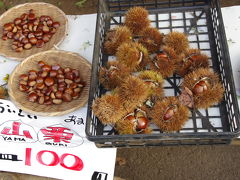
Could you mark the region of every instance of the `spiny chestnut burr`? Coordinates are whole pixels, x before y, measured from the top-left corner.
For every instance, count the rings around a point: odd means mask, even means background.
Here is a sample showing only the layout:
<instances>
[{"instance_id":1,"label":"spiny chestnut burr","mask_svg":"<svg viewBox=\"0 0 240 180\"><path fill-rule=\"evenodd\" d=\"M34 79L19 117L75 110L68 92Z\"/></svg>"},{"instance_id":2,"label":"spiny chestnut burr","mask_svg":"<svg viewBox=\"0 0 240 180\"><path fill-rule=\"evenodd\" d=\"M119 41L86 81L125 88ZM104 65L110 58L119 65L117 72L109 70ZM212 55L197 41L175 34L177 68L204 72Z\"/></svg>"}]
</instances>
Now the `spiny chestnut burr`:
<instances>
[{"instance_id":1,"label":"spiny chestnut burr","mask_svg":"<svg viewBox=\"0 0 240 180\"><path fill-rule=\"evenodd\" d=\"M183 77L187 74L199 68L207 68L209 67L209 63L208 56L202 53L201 52L199 49L189 49L185 51L184 54L180 55L179 59L177 63L176 69L176 73Z\"/></svg>"},{"instance_id":2,"label":"spiny chestnut burr","mask_svg":"<svg viewBox=\"0 0 240 180\"><path fill-rule=\"evenodd\" d=\"M127 113L127 110L123 107L120 99L118 95L119 94L107 94L95 99L93 103L92 108L94 115L100 120L102 124L114 124L119 120L123 118Z\"/></svg>"},{"instance_id":3,"label":"spiny chestnut burr","mask_svg":"<svg viewBox=\"0 0 240 180\"><path fill-rule=\"evenodd\" d=\"M142 32L141 31L150 26L150 20L148 19L148 15L149 15L147 10L141 7L134 7L129 9L125 16L125 22L124 24L132 31L134 35L138 35Z\"/></svg>"},{"instance_id":4,"label":"spiny chestnut burr","mask_svg":"<svg viewBox=\"0 0 240 180\"><path fill-rule=\"evenodd\" d=\"M174 50L170 47L164 46L161 52L157 53L153 60L151 61L150 65L150 69L158 72L165 78L172 76L176 68L177 56Z\"/></svg>"},{"instance_id":5,"label":"spiny chestnut burr","mask_svg":"<svg viewBox=\"0 0 240 180\"><path fill-rule=\"evenodd\" d=\"M215 73L212 69L208 68L200 68L184 76L184 80L182 84L182 88L186 87L187 88L193 92L193 96L194 106L196 108L207 108L213 105L218 103L222 100L224 91L224 89L220 80L217 73Z\"/></svg>"},{"instance_id":6,"label":"spiny chestnut burr","mask_svg":"<svg viewBox=\"0 0 240 180\"><path fill-rule=\"evenodd\" d=\"M147 49L139 43L133 42L129 42L131 43L125 43L121 44L117 50L116 57L119 62L124 64L125 65L130 68L130 70L134 71L143 69L148 62L150 58L149 57Z\"/></svg>"},{"instance_id":7,"label":"spiny chestnut burr","mask_svg":"<svg viewBox=\"0 0 240 180\"><path fill-rule=\"evenodd\" d=\"M166 35L164 39L164 44L169 47L173 48L173 49L178 55L185 52L189 47L189 42L187 37L184 33L173 31L175 32L172 32Z\"/></svg>"},{"instance_id":8,"label":"spiny chestnut burr","mask_svg":"<svg viewBox=\"0 0 240 180\"><path fill-rule=\"evenodd\" d=\"M142 31L138 40L138 42L142 44L147 49L149 53L154 53L159 51L161 46L163 42L163 36L157 28L149 27L147 27Z\"/></svg>"},{"instance_id":9,"label":"spiny chestnut burr","mask_svg":"<svg viewBox=\"0 0 240 180\"><path fill-rule=\"evenodd\" d=\"M110 30L106 33L104 45L104 50L107 54L114 55L115 55L116 52L118 47L123 43L126 42L131 42L132 40L132 34L129 29L125 26L120 26L114 29Z\"/></svg>"},{"instance_id":10,"label":"spiny chestnut burr","mask_svg":"<svg viewBox=\"0 0 240 180\"><path fill-rule=\"evenodd\" d=\"M126 110L127 109L130 112L134 110L138 106L142 104L146 101L149 96L149 93L151 88L141 79L137 77L131 76L130 76L126 78L124 82L122 82L118 88L116 90L121 100L122 104Z\"/></svg>"},{"instance_id":11,"label":"spiny chestnut burr","mask_svg":"<svg viewBox=\"0 0 240 180\"><path fill-rule=\"evenodd\" d=\"M116 131L120 134L135 134L144 133L144 134L149 132L150 128L148 126L149 122L148 117L147 119L145 112L144 114L140 113L139 114L137 110L133 111L135 112L130 113L120 120L116 122L115 127Z\"/></svg>"},{"instance_id":12,"label":"spiny chestnut burr","mask_svg":"<svg viewBox=\"0 0 240 180\"><path fill-rule=\"evenodd\" d=\"M146 71L141 71L138 76L141 79L150 87L150 89L149 93L151 97L152 95L151 99L158 99L163 97L164 95L164 93L162 85L164 81L164 80L161 75L161 74L155 71L149 70L144 70Z\"/></svg>"},{"instance_id":13,"label":"spiny chestnut burr","mask_svg":"<svg viewBox=\"0 0 240 180\"><path fill-rule=\"evenodd\" d=\"M176 131L180 130L188 119L189 113L189 109L185 106L180 103L177 97L165 97L164 99L156 101L155 105L153 107L148 114L149 116L159 128L163 131L171 132L172 131Z\"/></svg>"},{"instance_id":14,"label":"spiny chestnut burr","mask_svg":"<svg viewBox=\"0 0 240 180\"><path fill-rule=\"evenodd\" d=\"M117 87L126 77L130 75L131 72L129 68L123 64L118 61L111 61L107 63L106 67L101 67L99 74L99 80L101 84L102 84L105 89L111 90Z\"/></svg>"}]
</instances>

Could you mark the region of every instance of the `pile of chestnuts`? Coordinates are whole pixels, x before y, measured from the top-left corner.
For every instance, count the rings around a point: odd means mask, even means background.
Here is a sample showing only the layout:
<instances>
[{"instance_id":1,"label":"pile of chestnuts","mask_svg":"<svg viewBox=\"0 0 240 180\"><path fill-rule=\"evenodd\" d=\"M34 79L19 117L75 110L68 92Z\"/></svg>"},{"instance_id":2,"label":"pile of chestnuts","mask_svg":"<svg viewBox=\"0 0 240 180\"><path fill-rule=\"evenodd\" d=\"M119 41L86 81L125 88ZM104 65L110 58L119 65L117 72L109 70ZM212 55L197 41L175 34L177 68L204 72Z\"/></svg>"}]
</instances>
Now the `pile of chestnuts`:
<instances>
[{"instance_id":1,"label":"pile of chestnuts","mask_svg":"<svg viewBox=\"0 0 240 180\"><path fill-rule=\"evenodd\" d=\"M37 18L32 9L27 13L23 13L20 17L15 18L13 22L9 22L5 24L4 23L3 30L2 40L13 39L12 45L11 48L17 52L21 52L25 49L27 50L33 48L31 47L36 46L37 48L41 48L45 45L44 44L48 42L57 31L58 27L59 29L60 23L58 22L54 22L52 18L49 16L43 15Z\"/></svg>"},{"instance_id":2,"label":"pile of chestnuts","mask_svg":"<svg viewBox=\"0 0 240 180\"><path fill-rule=\"evenodd\" d=\"M26 74L21 74L19 77L19 87L20 91L28 93L27 97L30 102L36 102L42 105L43 104L47 105L56 104L60 104L63 102L69 102L80 97L80 94L85 83L81 80L79 71L68 67L64 68L57 64L51 66L47 64L40 60L38 63L41 71L31 70Z\"/></svg>"}]
</instances>

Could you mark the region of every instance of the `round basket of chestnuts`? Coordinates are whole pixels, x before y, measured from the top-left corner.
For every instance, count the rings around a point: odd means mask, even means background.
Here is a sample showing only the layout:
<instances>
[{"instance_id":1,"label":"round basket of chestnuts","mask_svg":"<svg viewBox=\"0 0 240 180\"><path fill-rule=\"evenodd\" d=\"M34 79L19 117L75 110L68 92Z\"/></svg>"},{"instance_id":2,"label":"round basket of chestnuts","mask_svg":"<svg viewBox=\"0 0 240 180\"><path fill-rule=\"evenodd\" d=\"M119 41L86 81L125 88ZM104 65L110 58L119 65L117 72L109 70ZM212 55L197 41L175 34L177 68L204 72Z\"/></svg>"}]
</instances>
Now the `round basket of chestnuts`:
<instances>
[{"instance_id":1,"label":"round basket of chestnuts","mask_svg":"<svg viewBox=\"0 0 240 180\"><path fill-rule=\"evenodd\" d=\"M33 55L27 58L16 67L10 76L8 84L8 91L11 101L24 111L38 115L49 116L58 116L66 114L76 110L83 106L87 103L90 84L91 68L90 63L82 57L75 53L57 50L50 50Z\"/></svg>"},{"instance_id":2,"label":"round basket of chestnuts","mask_svg":"<svg viewBox=\"0 0 240 180\"><path fill-rule=\"evenodd\" d=\"M66 16L62 10L53 5L46 3L38 2L36 3L28 3L19 5L12 8L7 11L1 15L0 20L0 32L1 36L0 43L0 55L1 55L18 60L22 60L26 58L31 55L48 50L52 49L54 46L58 46L66 36L67 26L67 20Z\"/></svg>"}]
</instances>

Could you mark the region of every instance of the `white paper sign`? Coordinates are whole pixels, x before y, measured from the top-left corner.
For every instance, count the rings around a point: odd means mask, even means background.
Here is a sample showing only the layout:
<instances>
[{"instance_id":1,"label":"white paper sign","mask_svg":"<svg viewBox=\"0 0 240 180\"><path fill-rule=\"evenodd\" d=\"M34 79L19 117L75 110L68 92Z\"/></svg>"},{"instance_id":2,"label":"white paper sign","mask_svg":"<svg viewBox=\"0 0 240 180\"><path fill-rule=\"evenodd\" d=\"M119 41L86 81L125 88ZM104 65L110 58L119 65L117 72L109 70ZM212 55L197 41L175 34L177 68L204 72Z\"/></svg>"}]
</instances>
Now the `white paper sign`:
<instances>
[{"instance_id":1,"label":"white paper sign","mask_svg":"<svg viewBox=\"0 0 240 180\"><path fill-rule=\"evenodd\" d=\"M91 142L86 139L85 129L87 106L63 116L51 117L38 116L26 113L19 109L11 102L7 100L0 100L0 170L24 173L63 179L103 179L109 180L113 179L116 154L116 149L112 148L104 149L98 148ZM93 53L94 36L95 30L96 14L92 15L68 16L69 24L69 30L68 35L59 48L60 49L75 52L80 54L91 62ZM10 74L19 62L1 57L0 58L0 84L3 84L3 78L6 74Z\"/></svg>"}]
</instances>

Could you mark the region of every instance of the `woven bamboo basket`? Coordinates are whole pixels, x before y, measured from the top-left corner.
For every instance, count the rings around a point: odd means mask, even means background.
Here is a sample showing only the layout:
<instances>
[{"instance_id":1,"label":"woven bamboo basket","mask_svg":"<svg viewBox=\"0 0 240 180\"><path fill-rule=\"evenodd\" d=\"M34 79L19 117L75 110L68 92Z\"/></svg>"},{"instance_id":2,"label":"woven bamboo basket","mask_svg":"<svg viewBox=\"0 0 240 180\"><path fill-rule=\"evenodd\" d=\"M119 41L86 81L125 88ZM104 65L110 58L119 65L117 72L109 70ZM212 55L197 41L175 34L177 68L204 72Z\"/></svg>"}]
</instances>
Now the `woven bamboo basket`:
<instances>
[{"instance_id":1,"label":"woven bamboo basket","mask_svg":"<svg viewBox=\"0 0 240 180\"><path fill-rule=\"evenodd\" d=\"M36 54L29 57L23 61L16 67L12 73L9 78L8 85L8 91L11 101L19 108L27 112L38 115L47 116L58 116L66 114L76 110L83 106L87 103L90 84L91 66L89 62L78 54L70 52L57 50L50 50ZM64 102L59 105L41 105L37 103L32 103L27 100L27 93L19 91L19 76L26 73L31 69L39 71L40 69L37 62L41 60L45 62L50 65L58 64L64 68L68 67L73 68L79 70L82 81L86 83L86 86L82 90L79 98L70 102Z\"/></svg>"},{"instance_id":2,"label":"woven bamboo basket","mask_svg":"<svg viewBox=\"0 0 240 180\"><path fill-rule=\"evenodd\" d=\"M16 6L10 9L1 15L0 20L0 34L2 37L3 31L3 26L4 24L9 22L13 22L14 19L20 16L24 13L28 13L29 9L33 9L36 16L39 17L42 15L47 15L51 17L52 17L53 21L57 21L60 23L60 27L58 28L56 33L52 36L51 40L45 44L42 48L36 48L36 46L28 50L24 50L21 52L15 52L11 47L13 40L8 40L4 41L1 37L0 42L0 55L21 61L27 57L37 53L39 52L46 51L51 49L55 46L57 46L62 42L66 35L67 31L67 18L63 11L56 7L56 6L46 3L38 2L36 3L27 3Z\"/></svg>"}]
</instances>

